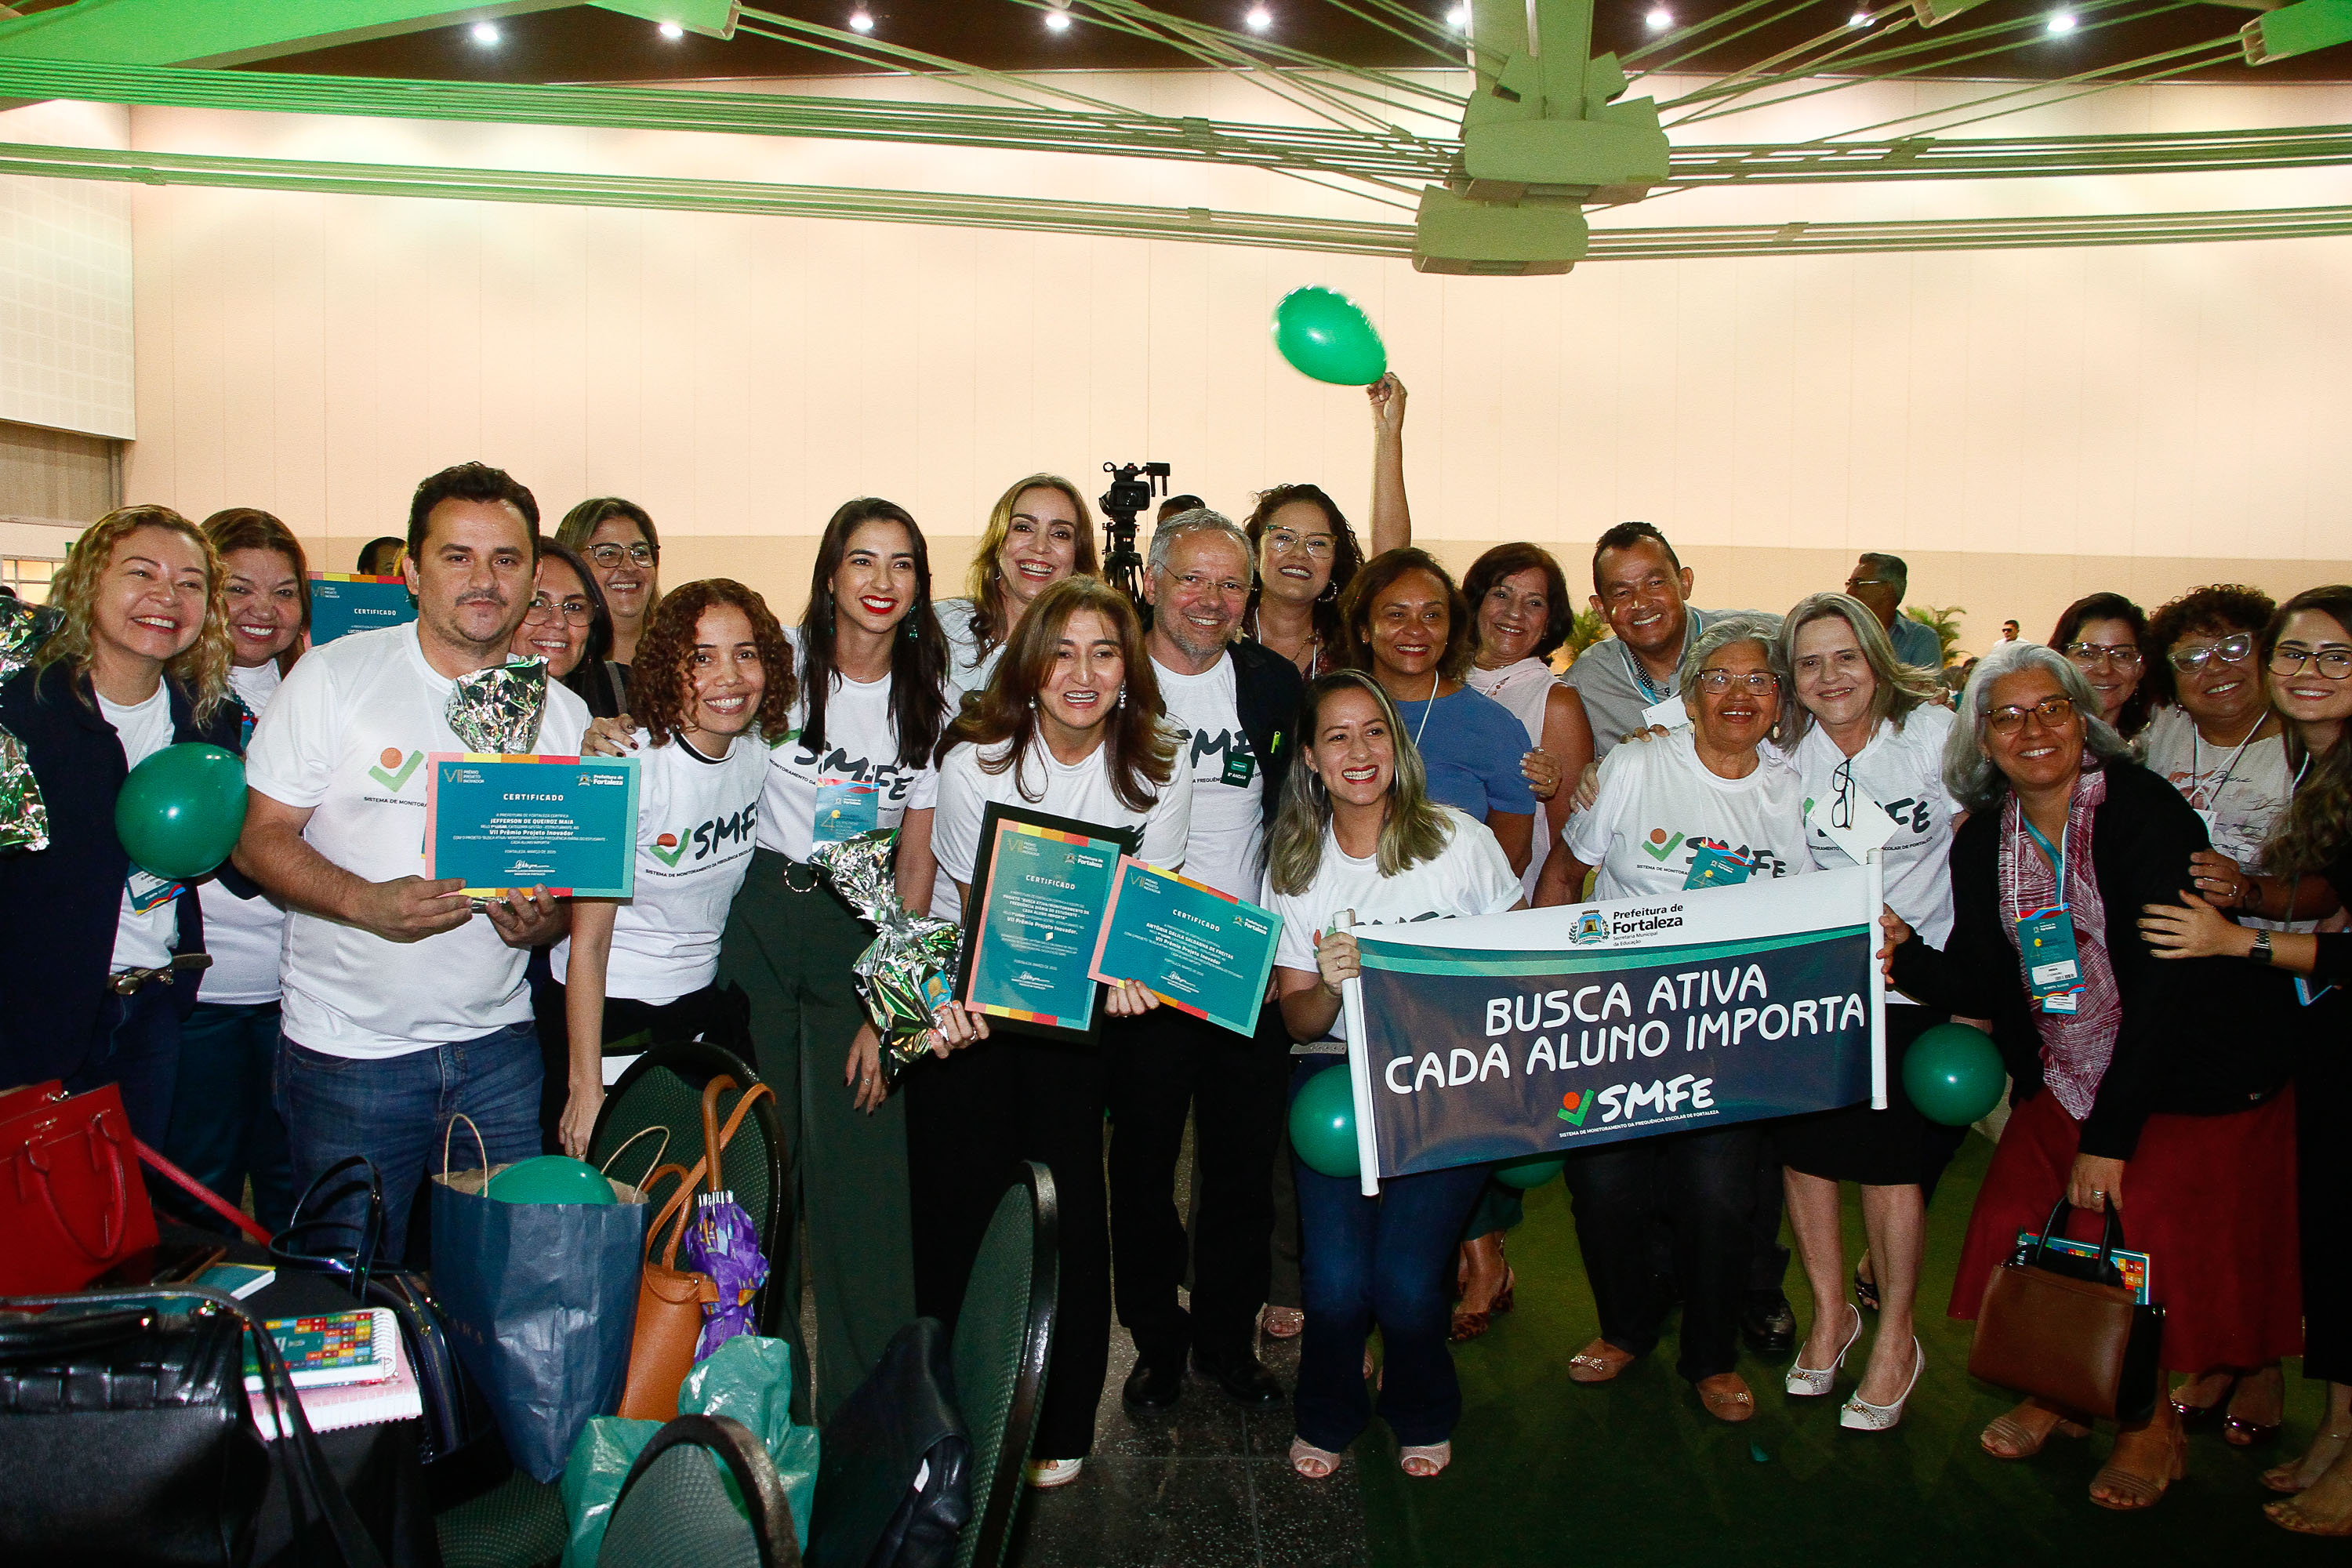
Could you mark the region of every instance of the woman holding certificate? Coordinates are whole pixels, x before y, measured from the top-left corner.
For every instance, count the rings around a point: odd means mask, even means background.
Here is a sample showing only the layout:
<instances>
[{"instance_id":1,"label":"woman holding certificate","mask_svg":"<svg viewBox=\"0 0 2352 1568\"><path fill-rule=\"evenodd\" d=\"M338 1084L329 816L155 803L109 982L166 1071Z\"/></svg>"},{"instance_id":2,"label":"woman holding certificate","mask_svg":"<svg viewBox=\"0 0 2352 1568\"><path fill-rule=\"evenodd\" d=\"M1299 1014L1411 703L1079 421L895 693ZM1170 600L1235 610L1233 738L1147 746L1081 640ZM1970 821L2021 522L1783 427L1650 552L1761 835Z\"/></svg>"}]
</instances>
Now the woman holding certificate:
<instances>
[{"instance_id":1,"label":"woman holding certificate","mask_svg":"<svg viewBox=\"0 0 2352 1568\"><path fill-rule=\"evenodd\" d=\"M2012 1111L1979 1190L1952 1289L1951 1315L1975 1317L1990 1274L2010 1259L2021 1231L2040 1234L2058 1203L2072 1204L2078 1237L2111 1208L2120 1218L2126 1247L2148 1254L2151 1299L2167 1309L2158 1362L2168 1371L2201 1374L2217 1366L2255 1367L2301 1348L2292 1203L2295 1114L2279 1040L2259 999L2221 959L2158 963L2138 925L2144 905L2178 907L2207 835L2194 811L2161 779L2134 763L2084 671L2053 648L2012 642L1986 654L1969 680L1945 761L1945 779L1970 815L1952 847L1953 929L1939 952L1894 912L1885 915L1890 982L1926 1005L1988 1019L2012 1081ZM2150 1419L2124 1426L2088 1490L2094 1504L2120 1511L2149 1508L2186 1469L2179 1414L2160 1395ZM1979 1445L1996 1459L2027 1459L2056 1434L2085 1435L2062 1410L2029 1398L1984 1429Z\"/></svg>"},{"instance_id":2,"label":"woman holding certificate","mask_svg":"<svg viewBox=\"0 0 2352 1568\"><path fill-rule=\"evenodd\" d=\"M1017 1161L1039 1160L1052 1170L1060 1201L1061 1305L1030 1469L1031 1484L1053 1487L1075 1479L1092 1446L1094 1419L1107 1368L1111 1305L1104 1149L1104 1078L1097 1047L998 1031L993 1037L908 1072L908 1135L913 1199L917 1310L952 1322L989 1219ZM1176 765L1179 734L1161 721L1158 685L1135 612L1124 595L1090 577L1069 577L1041 593L1017 624L986 689L973 695L943 739L934 843L941 875L932 913L955 919L971 898L986 806L998 802L1140 837L1137 858L1167 870L1181 868L1190 827L1192 773ZM1126 1016L1158 1005L1150 994L1128 983L1111 990L1107 1010Z\"/></svg>"},{"instance_id":3,"label":"woman holding certificate","mask_svg":"<svg viewBox=\"0 0 2352 1568\"><path fill-rule=\"evenodd\" d=\"M1293 1093L1345 1051L1340 987L1361 972L1355 936L1329 928L1342 910L1359 926L1503 912L1524 905L1517 877L1485 825L1428 797L1420 757L1391 700L1370 676L1338 670L1311 683L1303 708L1307 745L1290 773L1268 850L1268 907L1284 918L1275 970L1284 1019L1294 1040L1315 1045L1294 1069ZM1397 1436L1406 1474L1433 1478L1451 1462L1450 1435L1462 1404L1448 1342L1449 1311L1444 1276L1467 1216L1489 1176L1484 1163L1386 1179L1379 1198L1363 1197L1355 1180L1324 1175L1298 1162L1294 1171L1302 1220L1305 1329L1295 1403L1297 1434L1289 1454L1294 1469L1309 1480L1328 1478L1374 1413L1365 1389L1364 1341L1377 1324L1384 1349L1379 1412Z\"/></svg>"}]
</instances>

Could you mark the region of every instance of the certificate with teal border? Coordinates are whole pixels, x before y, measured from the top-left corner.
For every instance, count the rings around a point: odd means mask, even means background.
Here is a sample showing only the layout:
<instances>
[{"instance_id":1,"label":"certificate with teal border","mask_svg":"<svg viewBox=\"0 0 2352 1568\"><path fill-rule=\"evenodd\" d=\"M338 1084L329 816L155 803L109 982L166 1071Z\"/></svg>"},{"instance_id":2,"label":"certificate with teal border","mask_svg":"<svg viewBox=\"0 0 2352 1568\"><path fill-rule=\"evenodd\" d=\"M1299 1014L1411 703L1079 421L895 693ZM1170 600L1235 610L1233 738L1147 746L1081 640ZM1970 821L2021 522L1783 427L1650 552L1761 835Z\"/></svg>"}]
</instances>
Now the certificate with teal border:
<instances>
[{"instance_id":1,"label":"certificate with teal border","mask_svg":"<svg viewBox=\"0 0 2352 1568\"><path fill-rule=\"evenodd\" d=\"M343 574L314 573L309 574L310 606L309 634L312 646L322 645L351 633L407 624L416 619L416 611L404 578L396 576L365 576Z\"/></svg>"},{"instance_id":2,"label":"certificate with teal border","mask_svg":"<svg viewBox=\"0 0 2352 1568\"><path fill-rule=\"evenodd\" d=\"M1255 1036L1283 921L1279 915L1195 880L1123 857L1112 884L1109 903L1090 966L1093 978L1106 984L1132 980L1154 993L1163 1003L1244 1036Z\"/></svg>"},{"instance_id":3,"label":"certificate with teal border","mask_svg":"<svg viewBox=\"0 0 2352 1568\"><path fill-rule=\"evenodd\" d=\"M461 878L466 893L479 897L542 886L554 895L625 900L633 896L637 817L638 763L635 758L436 753L428 758L427 820L428 879Z\"/></svg>"},{"instance_id":4,"label":"certificate with teal border","mask_svg":"<svg viewBox=\"0 0 2352 1568\"><path fill-rule=\"evenodd\" d=\"M1094 825L992 802L985 808L965 922L958 994L967 1006L988 1015L994 1027L1072 1041L1091 1040L1098 1016L1098 990L1089 970L1114 877L1122 858L1135 847L1133 831Z\"/></svg>"}]
</instances>

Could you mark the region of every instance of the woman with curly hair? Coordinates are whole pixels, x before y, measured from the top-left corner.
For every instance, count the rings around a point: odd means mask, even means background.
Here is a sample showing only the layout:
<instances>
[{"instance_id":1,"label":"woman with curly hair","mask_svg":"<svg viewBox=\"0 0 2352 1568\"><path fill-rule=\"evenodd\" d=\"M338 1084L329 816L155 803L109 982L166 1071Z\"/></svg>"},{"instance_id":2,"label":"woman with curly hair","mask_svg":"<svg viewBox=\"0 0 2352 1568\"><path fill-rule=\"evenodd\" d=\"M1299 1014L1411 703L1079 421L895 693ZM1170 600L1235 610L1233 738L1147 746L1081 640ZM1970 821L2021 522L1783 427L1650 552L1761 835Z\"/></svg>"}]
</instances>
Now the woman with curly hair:
<instances>
[{"instance_id":1,"label":"woman with curly hair","mask_svg":"<svg viewBox=\"0 0 2352 1568\"><path fill-rule=\"evenodd\" d=\"M1010 1034L919 1065L908 1074L908 1133L915 1232L916 1307L920 1313L953 1322L991 1215L1017 1161L1040 1160L1052 1170L1060 1204L1060 1310L1029 1475L1032 1485L1056 1486L1075 1479L1090 1448L1108 1358L1111 1302L1104 1145L1104 1071L1097 1048ZM986 689L971 695L941 742L935 846L941 874L931 912L956 918L970 892L986 807L992 803L1024 806L1139 837L1138 858L1167 869L1183 864L1190 826L1192 773L1175 764L1182 732L1161 719L1160 691L1136 613L1124 595L1090 577L1069 577L1042 593L1019 622ZM1150 994L1126 984L1112 990L1107 1011L1126 1017L1158 1005Z\"/></svg>"},{"instance_id":2,"label":"woman with curly hair","mask_svg":"<svg viewBox=\"0 0 2352 1568\"><path fill-rule=\"evenodd\" d=\"M585 1154L609 1079L615 1079L634 1055L605 1056L605 1042L630 1038L686 1039L729 1029L734 1017L717 980L721 932L750 866L767 762L764 749L743 736L756 724L781 734L787 723L793 685L783 633L759 594L729 579L690 583L664 600L645 630L632 679L640 765L635 895L631 900L577 899L570 936L556 945L551 959L569 1039L569 1095L559 1128L562 1150L576 1158Z\"/></svg>"},{"instance_id":3,"label":"woman with curly hair","mask_svg":"<svg viewBox=\"0 0 2352 1568\"><path fill-rule=\"evenodd\" d=\"M131 769L172 744L197 740L240 751L242 710L228 700L231 656L220 558L209 538L179 513L160 506L132 506L109 513L82 535L49 588L58 622L28 667L0 689L0 723L18 739L47 805L49 847L0 857L0 944L12 971L7 1007L0 1009L0 1081L17 1084L59 1079L73 1092L117 1083L133 1131L152 1145L163 1142L173 1100L183 1019L197 999L197 986L169 980L205 963L201 907L185 887L133 866L114 831L115 801Z\"/></svg>"},{"instance_id":4,"label":"woman with curly hair","mask_svg":"<svg viewBox=\"0 0 2352 1568\"><path fill-rule=\"evenodd\" d=\"M1072 575L1099 575L1096 525L1087 501L1073 482L1061 476L1039 472L1015 481L995 502L973 554L966 597L939 602L935 613L950 649L950 710L959 696L986 688L1005 646L1024 612L1047 588Z\"/></svg>"}]
</instances>

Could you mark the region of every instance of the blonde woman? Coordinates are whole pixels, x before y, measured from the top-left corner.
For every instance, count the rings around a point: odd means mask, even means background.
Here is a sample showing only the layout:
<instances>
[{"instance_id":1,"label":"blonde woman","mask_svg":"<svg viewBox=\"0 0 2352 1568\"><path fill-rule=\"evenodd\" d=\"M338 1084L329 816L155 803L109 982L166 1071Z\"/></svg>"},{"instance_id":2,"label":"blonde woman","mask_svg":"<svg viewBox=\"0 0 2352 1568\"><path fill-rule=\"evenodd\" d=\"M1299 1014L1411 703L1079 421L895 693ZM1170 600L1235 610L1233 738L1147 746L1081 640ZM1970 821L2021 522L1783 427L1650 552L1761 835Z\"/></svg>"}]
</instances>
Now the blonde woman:
<instances>
[{"instance_id":1,"label":"blonde woman","mask_svg":"<svg viewBox=\"0 0 2352 1568\"><path fill-rule=\"evenodd\" d=\"M1028 606L1050 586L1073 575L1091 577L1099 575L1096 525L1086 500L1068 479L1040 472L1016 481L997 500L974 553L965 598L938 601L934 611L949 644L948 699L951 719L960 696L986 688L1013 631Z\"/></svg>"}]
</instances>

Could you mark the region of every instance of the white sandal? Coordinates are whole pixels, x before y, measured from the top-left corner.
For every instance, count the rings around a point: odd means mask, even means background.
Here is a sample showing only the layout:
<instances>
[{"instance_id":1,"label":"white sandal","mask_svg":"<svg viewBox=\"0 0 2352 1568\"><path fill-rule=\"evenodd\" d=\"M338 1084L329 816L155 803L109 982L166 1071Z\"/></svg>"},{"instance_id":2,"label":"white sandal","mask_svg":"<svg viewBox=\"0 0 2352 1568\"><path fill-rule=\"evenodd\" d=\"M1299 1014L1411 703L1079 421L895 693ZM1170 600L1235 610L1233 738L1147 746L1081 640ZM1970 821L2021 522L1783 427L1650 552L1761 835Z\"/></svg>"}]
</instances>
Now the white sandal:
<instances>
[{"instance_id":1,"label":"white sandal","mask_svg":"<svg viewBox=\"0 0 2352 1568\"><path fill-rule=\"evenodd\" d=\"M1295 1437L1289 1450L1289 1462L1294 1471L1303 1479L1312 1481L1327 1479L1335 1472L1341 1461L1341 1455L1317 1447L1302 1437ZM1320 1471L1310 1469L1308 1466L1320 1466Z\"/></svg>"},{"instance_id":2,"label":"white sandal","mask_svg":"<svg viewBox=\"0 0 2352 1568\"><path fill-rule=\"evenodd\" d=\"M1451 1439L1435 1445L1402 1447L1400 1450L1400 1468L1406 1475L1414 1479L1433 1479L1451 1464ZM1416 1460L1430 1464L1434 1468L1424 1473L1412 1468Z\"/></svg>"}]
</instances>

